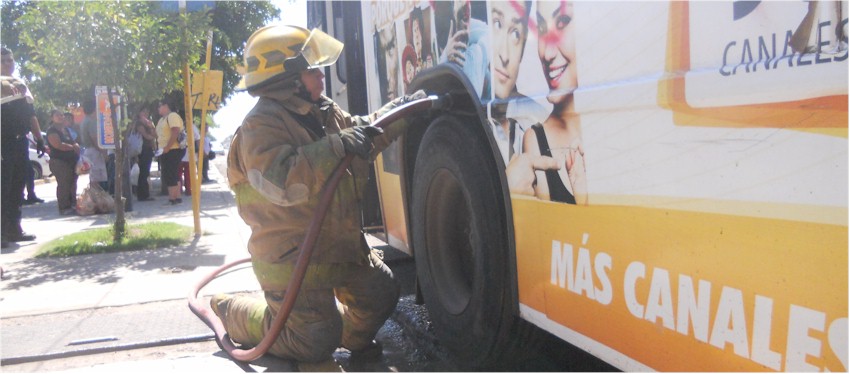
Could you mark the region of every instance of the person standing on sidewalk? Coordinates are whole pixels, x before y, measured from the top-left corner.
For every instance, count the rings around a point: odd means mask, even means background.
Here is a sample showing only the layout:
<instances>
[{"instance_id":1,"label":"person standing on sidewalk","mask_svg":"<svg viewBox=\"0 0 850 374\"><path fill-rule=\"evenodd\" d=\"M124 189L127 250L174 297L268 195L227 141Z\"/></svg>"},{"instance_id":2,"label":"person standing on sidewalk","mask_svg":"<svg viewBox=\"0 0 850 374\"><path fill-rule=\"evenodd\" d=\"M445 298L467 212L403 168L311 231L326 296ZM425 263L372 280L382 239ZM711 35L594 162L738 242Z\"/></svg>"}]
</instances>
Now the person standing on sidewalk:
<instances>
[{"instance_id":1,"label":"person standing on sidewalk","mask_svg":"<svg viewBox=\"0 0 850 374\"><path fill-rule=\"evenodd\" d=\"M75 166L80 154L80 147L73 138L62 112L56 108L51 111L52 125L47 131L48 143L51 153L50 167L56 177L56 189L57 203L60 215L68 215L75 214L77 183L78 176L75 170Z\"/></svg>"},{"instance_id":2,"label":"person standing on sidewalk","mask_svg":"<svg viewBox=\"0 0 850 374\"><path fill-rule=\"evenodd\" d=\"M296 26L273 25L259 29L247 40L245 58L247 71L238 87L259 99L233 137L228 158L228 182L235 194L239 213L252 230L248 246L255 274L265 294L265 299L215 294L210 305L233 340L246 345L258 345L281 307L299 252L299 248L318 202L322 187L340 161L348 154L358 155L336 191L319 236L304 281L287 322L268 353L301 362L329 362L336 347L343 347L351 351L353 360L378 359L382 354L382 346L373 340L398 303L399 287L391 270L382 261L381 254L368 246L361 230L360 200L369 176L369 163L404 130L407 121L398 121L384 131L368 125L382 114L412 98L402 97L369 116L351 116L325 95L322 67L334 64L344 44L317 29L312 31ZM267 56L279 57L276 64L266 60ZM305 49L322 55L304 53ZM415 98L426 97L422 91Z\"/></svg>"},{"instance_id":3,"label":"person standing on sidewalk","mask_svg":"<svg viewBox=\"0 0 850 374\"><path fill-rule=\"evenodd\" d=\"M211 146L211 142L209 134L206 134L204 141L203 147L203 151L202 158L203 156L202 177L202 184L213 183L217 181L209 178L209 174L210 162L215 158L215 154L212 151Z\"/></svg>"},{"instance_id":4,"label":"person standing on sidewalk","mask_svg":"<svg viewBox=\"0 0 850 374\"><path fill-rule=\"evenodd\" d=\"M89 161L91 165L91 169L89 173L90 185L97 185L104 191L108 191L108 181L106 161L107 157L107 151L101 148L98 141L96 112L96 103L94 98L87 98L83 103L83 108L85 116L81 124L80 143L84 148L83 154Z\"/></svg>"},{"instance_id":5,"label":"person standing on sidewalk","mask_svg":"<svg viewBox=\"0 0 850 374\"><path fill-rule=\"evenodd\" d=\"M30 205L40 203L44 203L44 200L37 197L34 187L35 185L35 172L32 167L27 168L28 172L26 178L26 198L23 198L22 203L24 205ZM26 135L28 141L28 145L34 147L38 144L33 140L31 132ZM43 174L47 171L42 170Z\"/></svg>"},{"instance_id":6,"label":"person standing on sidewalk","mask_svg":"<svg viewBox=\"0 0 850 374\"><path fill-rule=\"evenodd\" d=\"M150 118L149 108L143 106L138 113L134 127L136 131L143 137L142 150L138 157L139 172L137 186L137 197L138 201L150 201L155 199L150 196L150 185L148 179L152 162L156 148L157 137L156 130Z\"/></svg>"},{"instance_id":7,"label":"person standing on sidewalk","mask_svg":"<svg viewBox=\"0 0 850 374\"><path fill-rule=\"evenodd\" d=\"M45 147L40 128L33 106L34 99L25 83L19 79L12 77L15 66L13 53L3 46L0 61L0 74L2 74L2 107L0 107L0 128L2 128L0 150L2 154L2 164L0 164L0 184L2 185L0 217L0 226L2 226L2 247L7 247L9 242L15 242L35 240L35 236L24 232L21 226L23 193L26 183L27 169L31 169L28 153L29 141L25 136L29 132L34 137L39 155L43 154Z\"/></svg>"},{"instance_id":8,"label":"person standing on sidewalk","mask_svg":"<svg viewBox=\"0 0 850 374\"><path fill-rule=\"evenodd\" d=\"M180 144L178 139L184 128L184 124L182 118L176 113L172 111L171 105L168 100L164 99L159 102L158 108L158 112L161 116L156 127L157 136L157 140L160 150L158 151L161 163L161 181L168 188L169 205L174 205L182 203L179 181L179 171L180 163L186 151Z\"/></svg>"},{"instance_id":9,"label":"person standing on sidewalk","mask_svg":"<svg viewBox=\"0 0 850 374\"><path fill-rule=\"evenodd\" d=\"M186 149L179 165L178 172L179 185L181 186L182 193L187 196L191 196L192 192L191 183L192 178L191 176L188 149ZM196 154L199 150L198 146L198 142L200 138L199 131L196 125L194 133L195 145ZM198 161L197 155L195 158L196 162Z\"/></svg>"}]
</instances>

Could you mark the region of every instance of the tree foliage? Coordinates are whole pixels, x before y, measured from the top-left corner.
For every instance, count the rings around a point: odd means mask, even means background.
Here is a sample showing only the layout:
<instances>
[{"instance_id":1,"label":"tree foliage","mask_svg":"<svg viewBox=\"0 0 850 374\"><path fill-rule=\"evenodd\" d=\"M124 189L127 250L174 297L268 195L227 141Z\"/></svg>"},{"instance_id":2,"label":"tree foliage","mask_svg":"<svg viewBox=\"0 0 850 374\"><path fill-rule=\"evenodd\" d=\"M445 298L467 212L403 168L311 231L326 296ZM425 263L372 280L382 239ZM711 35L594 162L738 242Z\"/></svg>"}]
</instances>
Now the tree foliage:
<instances>
[{"instance_id":1,"label":"tree foliage","mask_svg":"<svg viewBox=\"0 0 850 374\"><path fill-rule=\"evenodd\" d=\"M47 108L81 101L81 97L93 95L93 85L121 86L135 102L150 102L174 90L182 91L182 67L187 55L193 71L197 71L205 58L206 31L214 30L213 50L210 68L224 71L223 97L228 97L240 78L235 66L242 64L245 41L251 33L278 16L279 12L271 3L264 1L216 1L213 9L205 12L191 12L185 15L163 11L161 2L135 1L93 1L77 2L55 1L4 1L2 5L2 43L15 52L21 74L30 80L32 90L38 95L37 106Z\"/></svg>"},{"instance_id":2,"label":"tree foliage","mask_svg":"<svg viewBox=\"0 0 850 374\"><path fill-rule=\"evenodd\" d=\"M164 10L174 2L123 1L72 1L2 2L3 44L13 48L22 64L20 70L30 81L31 89L39 95L36 105L44 109L54 106L61 107L94 95L94 86L106 86L111 94L113 88L122 88L128 102L143 104L182 90L184 86L184 68L188 62L191 71L199 71L208 31L218 28L216 48L210 67L225 70L225 84L222 94L228 96L239 77L233 65L241 63L243 43L251 33L278 13L269 3L241 2L210 2L215 8L189 12L178 12ZM124 236L125 226L123 204L116 204L115 241L120 242ZM116 171L125 170L121 142L116 142ZM113 116L113 130L120 138L131 121L127 119L119 124ZM122 196L122 171L116 174L115 197Z\"/></svg>"},{"instance_id":3,"label":"tree foliage","mask_svg":"<svg viewBox=\"0 0 850 374\"><path fill-rule=\"evenodd\" d=\"M222 70L224 74L224 81L222 93L222 97L226 98L230 96L241 78L235 67L243 64L244 49L245 43L250 35L255 31L279 16L279 11L270 2L258 1L226 1L217 3L212 16L212 26L215 28L213 50L210 70Z\"/></svg>"},{"instance_id":4,"label":"tree foliage","mask_svg":"<svg viewBox=\"0 0 850 374\"><path fill-rule=\"evenodd\" d=\"M181 88L181 74L184 61L197 62L203 47L199 42L209 27L209 16L204 13L179 14L156 12L156 2L38 2L18 18L20 43L32 47L27 66L34 76L33 86L35 92L73 92L81 89L90 93L94 85L122 87L132 100L145 101L154 100L165 92Z\"/></svg>"}]
</instances>

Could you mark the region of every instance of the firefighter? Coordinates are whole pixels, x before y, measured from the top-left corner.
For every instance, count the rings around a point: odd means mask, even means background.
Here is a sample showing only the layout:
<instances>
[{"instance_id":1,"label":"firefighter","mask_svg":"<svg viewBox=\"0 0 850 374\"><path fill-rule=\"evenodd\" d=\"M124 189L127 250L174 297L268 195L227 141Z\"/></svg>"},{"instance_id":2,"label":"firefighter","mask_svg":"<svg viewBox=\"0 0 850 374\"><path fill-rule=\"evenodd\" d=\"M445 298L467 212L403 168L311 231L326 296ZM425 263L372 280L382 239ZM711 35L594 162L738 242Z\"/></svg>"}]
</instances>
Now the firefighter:
<instances>
[{"instance_id":1,"label":"firefighter","mask_svg":"<svg viewBox=\"0 0 850 374\"><path fill-rule=\"evenodd\" d=\"M248 245L254 272L264 292L265 300L243 296L217 295L211 299L211 306L233 341L249 346L257 345L268 330L281 305L299 253L299 247L318 201L321 188L345 154L357 155L340 183L325 219L300 291L286 325L268 352L277 356L301 362L317 363L332 360L332 354L339 346L350 350L352 360L376 360L382 356L382 346L373 339L398 302L399 287L390 269L383 263L381 253L369 248L361 230L360 202L369 174L369 163L405 129L407 121L398 121L382 131L368 125L382 114L408 101L426 97L422 91L395 100L369 116L352 116L323 94L324 85L322 68L334 64L343 48L342 43L320 31L285 25L273 25L259 29L247 40L243 78L237 87L259 98L233 138L228 157L228 181L236 196L239 214L252 230Z\"/></svg>"}]
</instances>

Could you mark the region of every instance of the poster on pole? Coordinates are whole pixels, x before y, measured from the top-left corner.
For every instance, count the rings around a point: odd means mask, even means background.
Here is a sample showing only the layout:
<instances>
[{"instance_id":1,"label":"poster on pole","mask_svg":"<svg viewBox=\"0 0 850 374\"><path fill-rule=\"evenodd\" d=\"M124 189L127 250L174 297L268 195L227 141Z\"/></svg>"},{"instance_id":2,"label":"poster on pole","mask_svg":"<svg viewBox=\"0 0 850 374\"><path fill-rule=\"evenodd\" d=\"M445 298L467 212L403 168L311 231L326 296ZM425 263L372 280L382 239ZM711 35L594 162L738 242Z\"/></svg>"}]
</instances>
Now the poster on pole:
<instances>
[{"instance_id":1,"label":"poster on pole","mask_svg":"<svg viewBox=\"0 0 850 374\"><path fill-rule=\"evenodd\" d=\"M209 111L215 111L219 110L222 102L223 71L217 70L212 70L204 72L193 74L191 87L192 93L192 109L201 110L205 109Z\"/></svg>"},{"instance_id":2,"label":"poster on pole","mask_svg":"<svg viewBox=\"0 0 850 374\"><path fill-rule=\"evenodd\" d=\"M106 86L95 86L95 92L97 107L97 133L98 145L104 149L115 149L115 135L112 123L112 113ZM113 90L112 95L114 107L117 109L116 117L120 125L122 116L121 108L122 98L117 90Z\"/></svg>"}]
</instances>

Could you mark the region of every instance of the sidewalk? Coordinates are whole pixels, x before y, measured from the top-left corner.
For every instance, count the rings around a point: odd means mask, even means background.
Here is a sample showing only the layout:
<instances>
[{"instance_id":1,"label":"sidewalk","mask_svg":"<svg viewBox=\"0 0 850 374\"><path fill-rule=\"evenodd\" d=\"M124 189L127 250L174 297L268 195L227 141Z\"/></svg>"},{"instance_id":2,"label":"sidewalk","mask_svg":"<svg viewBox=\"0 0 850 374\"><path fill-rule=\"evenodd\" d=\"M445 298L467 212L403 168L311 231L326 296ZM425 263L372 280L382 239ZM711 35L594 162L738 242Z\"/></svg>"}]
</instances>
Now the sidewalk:
<instances>
[{"instance_id":1,"label":"sidewalk","mask_svg":"<svg viewBox=\"0 0 850 374\"><path fill-rule=\"evenodd\" d=\"M200 235L183 247L47 259L36 259L32 257L41 245L69 233L112 225L114 214L87 216L59 216L55 197L55 181L47 180L36 184L36 193L45 203L23 207L23 225L25 231L37 236L36 242L13 243L0 254L3 277L0 283L0 314L2 318L2 356L4 360L103 347L111 342L91 345L73 345L74 340L100 338L105 336L84 335L80 331L95 334L109 332L110 336L120 336L119 343L140 342L145 336L177 338L212 336L211 331L186 307L186 297L199 281L219 266L249 256L245 246L251 231L237 214L233 197L221 172L213 165L209 175L218 182L201 186ZM126 369L152 371L185 371L208 370L214 366L219 371L245 372L233 361L214 347L208 355L137 362L121 362L96 366L102 372ZM181 205L167 206L167 196L158 196L159 180L152 177L152 192L157 200L145 202L133 201L133 211L126 214L127 224L136 224L152 220L173 222L194 228L191 197L185 196ZM199 298L217 293L254 292L260 289L251 269L243 265L222 275L203 289ZM134 310L144 309L149 302L151 311L143 311L145 318L114 316L117 307L135 305ZM83 175L78 182L79 194L89 182ZM97 316L111 310L113 314L105 318Z\"/></svg>"},{"instance_id":2,"label":"sidewalk","mask_svg":"<svg viewBox=\"0 0 850 374\"><path fill-rule=\"evenodd\" d=\"M23 207L23 225L24 231L36 235L37 239L33 242L12 243L9 248L3 249L0 262L4 272L0 295L0 311L4 318L72 310L124 305L185 298L192 287L204 276L219 266L248 256L246 245L250 230L237 214L233 197L222 175L214 167L210 169L211 178L218 178L217 183L201 185L200 227L202 235L196 237L185 247L145 251L114 253L51 259L37 259L31 258L42 244L69 233L112 225L114 213L89 216L60 216L56 207L55 182L38 185L35 192L47 202ZM186 195L181 205L167 206L167 196L156 196L159 189L159 182L156 178L151 189L157 200L145 202L133 201L133 211L125 213L127 224L136 224L154 220L173 222L190 227L195 227L191 199ZM202 291L206 294L258 290L259 286L250 270L228 273L226 282L214 281ZM88 183L88 177L82 176L78 183L80 193Z\"/></svg>"},{"instance_id":3,"label":"sidewalk","mask_svg":"<svg viewBox=\"0 0 850 374\"><path fill-rule=\"evenodd\" d=\"M0 254L0 264L4 272L0 286L0 352L3 362L2 372L42 372L52 359L85 361L95 353L111 354L114 359L68 366L77 369L53 369L65 372L154 372L163 373L206 372L255 372L340 371L342 367L322 365L299 365L269 356L262 357L248 364L234 362L213 342L211 330L192 314L187 305L187 297L200 280L222 265L247 257L246 244L251 231L238 215L234 199L223 174L225 158L214 161L209 174L217 183L201 185L200 224L202 234L186 245L174 248L45 259L32 258L39 247L53 239L75 232L112 225L113 214L86 216L59 216L55 197L55 181L48 179L36 184L36 193L45 203L23 207L23 225L25 231L38 237L34 242L13 243ZM145 202L133 201L133 211L126 214L128 225L150 221L168 221L194 228L191 198L184 196L182 205L167 206L167 196L157 196L160 189L159 178L152 178L152 192L157 200ZM225 272L202 289L199 298L206 298L217 293L253 292L261 297L260 287L247 263ZM407 360L405 353L385 346L385 355L399 362ZM354 371L385 371L382 363L378 363ZM387 245L382 240L369 236L369 244L378 247ZM84 175L78 182L79 194L89 182ZM127 354L148 350L141 354Z\"/></svg>"}]
</instances>

